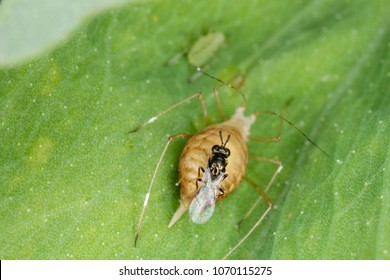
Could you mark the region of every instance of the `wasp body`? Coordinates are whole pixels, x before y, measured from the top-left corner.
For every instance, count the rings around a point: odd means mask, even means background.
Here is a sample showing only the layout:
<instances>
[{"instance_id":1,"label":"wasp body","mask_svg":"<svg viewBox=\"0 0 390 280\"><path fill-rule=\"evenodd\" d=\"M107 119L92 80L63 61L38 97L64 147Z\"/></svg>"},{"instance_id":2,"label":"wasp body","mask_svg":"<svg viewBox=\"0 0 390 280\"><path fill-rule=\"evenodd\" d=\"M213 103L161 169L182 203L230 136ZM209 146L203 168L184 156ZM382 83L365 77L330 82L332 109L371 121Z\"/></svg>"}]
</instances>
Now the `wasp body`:
<instances>
[{"instance_id":1,"label":"wasp body","mask_svg":"<svg viewBox=\"0 0 390 280\"><path fill-rule=\"evenodd\" d=\"M209 126L198 133L190 137L183 150L179 162L179 173L180 193L181 199L179 208L173 217L169 225L170 228L182 215L189 207L194 198L197 193L197 185L196 183L199 178L199 168L206 169L206 173L214 171L219 168L212 168L213 163L218 166L218 162L212 162L217 160L213 156L213 149L220 140L221 135L229 135L229 140L227 144L229 151L229 163L225 164L223 172L226 176L221 183L220 189L216 199L221 200L225 198L236 190L246 172L246 168L248 159L248 149L246 144L251 126L255 120L255 116L251 115L247 117L244 116L244 107L239 107L234 115L227 121ZM211 184L214 181L211 179L205 183Z\"/></svg>"}]
</instances>

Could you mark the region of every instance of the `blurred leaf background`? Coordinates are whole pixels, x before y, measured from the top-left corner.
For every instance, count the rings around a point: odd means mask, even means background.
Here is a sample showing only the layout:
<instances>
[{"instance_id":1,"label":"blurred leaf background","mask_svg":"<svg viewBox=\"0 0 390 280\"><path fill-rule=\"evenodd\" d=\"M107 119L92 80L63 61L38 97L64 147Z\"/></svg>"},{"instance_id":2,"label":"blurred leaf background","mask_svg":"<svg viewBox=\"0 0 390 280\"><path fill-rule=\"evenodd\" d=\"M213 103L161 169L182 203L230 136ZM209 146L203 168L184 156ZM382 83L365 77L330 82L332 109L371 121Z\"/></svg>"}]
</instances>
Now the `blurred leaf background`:
<instances>
[{"instance_id":1,"label":"blurred leaf background","mask_svg":"<svg viewBox=\"0 0 390 280\"><path fill-rule=\"evenodd\" d=\"M196 92L204 92L212 122L221 121L212 94L216 81L203 76L190 84L187 80L194 72L183 57L174 65L165 65L176 54L190 47L199 37L212 31L224 32L227 42L211 59L207 69L211 75L230 81L243 76L245 83L241 89L248 99L247 112L266 111L280 112L288 99L293 98L286 116L331 155L329 159L309 143L294 129L285 124L280 143L249 143L250 154L281 159L285 167L268 193L275 206L265 220L230 258L237 259L390 259L390 178L389 174L390 88L390 7L388 0L356 1L321 0L313 1L130 1L115 7L106 1L79 1L66 6L63 2L9 0L0 3L0 136L1 216L0 259L220 259L250 228L266 208L262 203L239 229L237 223L256 199L257 193L244 181L235 193L225 200L210 222L204 225L191 224L186 214L171 230L166 227L179 203L179 191L176 185L178 160L184 141L172 144L162 165L149 201L138 245L134 249L134 234L151 176L168 136L180 132L195 133L203 128L202 114L197 100L185 105L134 134L127 132L161 111ZM249 161L248 176L263 186L272 174L274 168L264 163ZM250 133L260 136L276 135L279 122L270 116L260 117ZM221 88L221 96L225 111L230 115L241 102L238 93Z\"/></svg>"}]
</instances>

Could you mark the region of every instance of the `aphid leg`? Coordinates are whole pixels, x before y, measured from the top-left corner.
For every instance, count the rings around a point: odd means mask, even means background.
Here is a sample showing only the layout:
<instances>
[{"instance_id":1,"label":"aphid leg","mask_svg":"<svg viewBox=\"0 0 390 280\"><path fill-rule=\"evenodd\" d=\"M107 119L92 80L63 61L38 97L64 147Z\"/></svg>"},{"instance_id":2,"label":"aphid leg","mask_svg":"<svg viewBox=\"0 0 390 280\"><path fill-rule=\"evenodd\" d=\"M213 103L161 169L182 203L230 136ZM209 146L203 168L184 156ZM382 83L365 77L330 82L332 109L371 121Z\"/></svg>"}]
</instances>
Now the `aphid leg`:
<instances>
[{"instance_id":1,"label":"aphid leg","mask_svg":"<svg viewBox=\"0 0 390 280\"><path fill-rule=\"evenodd\" d=\"M243 102L241 105L241 107L246 107L246 96L239 90L234 86L218 78L211 75L206 72L200 67L193 66L198 72L204 75L221 83L225 86L226 86L235 90L240 94L243 100ZM222 109L219 98L219 89L221 86L214 88L214 96L216 100L217 106L220 113L224 120L226 119L226 117Z\"/></svg>"},{"instance_id":2,"label":"aphid leg","mask_svg":"<svg viewBox=\"0 0 390 280\"><path fill-rule=\"evenodd\" d=\"M290 121L284 117L289 102L287 102L282 114L280 116L278 113L266 111L257 112L253 113L255 116L262 115L271 115L275 116L280 119L281 123L280 121L279 130L277 136L273 137L265 137L249 136L249 139L254 141L271 142L277 142L280 140L281 130L282 132L283 123L287 123L288 125L292 127L296 130L308 141L318 149L326 156L330 158L329 154L326 152L321 148L308 136L300 129Z\"/></svg>"},{"instance_id":3,"label":"aphid leg","mask_svg":"<svg viewBox=\"0 0 390 280\"><path fill-rule=\"evenodd\" d=\"M268 159L260 157L254 159L259 160L264 160L278 165L278 167L271 179L263 191L257 184L247 176L244 176L244 178L260 195L260 197L251 208L245 216L244 218L245 218L252 212L259 202L263 199L268 205L268 207L263 213L259 219L252 227L244 237L225 255L223 259L226 259L241 245L253 232L264 219L272 208L273 205L272 202L267 195L266 192L272 184L278 174L282 168L282 165L280 161Z\"/></svg>"},{"instance_id":4,"label":"aphid leg","mask_svg":"<svg viewBox=\"0 0 390 280\"><path fill-rule=\"evenodd\" d=\"M247 177L245 175L244 179L254 187L255 189L267 203L268 204L268 208L266 210L259 219L252 227L244 237L223 257L223 259L227 259L244 241L248 238L260 223L261 223L268 213L272 208L272 202L268 197L265 192L260 189L256 184L256 183Z\"/></svg>"},{"instance_id":5,"label":"aphid leg","mask_svg":"<svg viewBox=\"0 0 390 280\"><path fill-rule=\"evenodd\" d=\"M148 203L149 198L154 182L155 179L160 166L163 158L168 148L169 144L179 138L189 138L193 135L185 133L184 133L181 133L168 137L168 140L158 161L150 184L148 190L148 191L145 197L142 210L140 216L135 236L134 246L136 246L137 241L139 236L142 221L145 210Z\"/></svg>"},{"instance_id":6,"label":"aphid leg","mask_svg":"<svg viewBox=\"0 0 390 280\"><path fill-rule=\"evenodd\" d=\"M243 76L240 75L236 77L231 83L233 87L237 89L241 89L243 86L245 82L245 80Z\"/></svg>"},{"instance_id":7,"label":"aphid leg","mask_svg":"<svg viewBox=\"0 0 390 280\"><path fill-rule=\"evenodd\" d=\"M267 193L270 187L273 183L277 176L281 171L283 167L282 162L279 160L271 159L263 157L250 157L250 160L255 160L264 161L273 164L277 165L277 168L272 176L270 180L264 189L264 192ZM262 197L259 197L257 200L247 212L242 219L238 222L238 226L240 226L249 216L262 200Z\"/></svg>"},{"instance_id":8,"label":"aphid leg","mask_svg":"<svg viewBox=\"0 0 390 280\"><path fill-rule=\"evenodd\" d=\"M208 124L208 115L206 107L204 100L203 93L197 93L193 95L171 106L150 119L136 128L130 131L129 133L137 132L138 131L147 125L157 120L158 118L172 110L189 101L197 97L201 105L203 117L204 118L205 126L209 125Z\"/></svg>"},{"instance_id":9,"label":"aphid leg","mask_svg":"<svg viewBox=\"0 0 390 280\"><path fill-rule=\"evenodd\" d=\"M263 111L253 113L256 117L260 115L273 115L279 118L280 120L280 122L277 135L273 137L263 137L253 136L249 136L249 139L254 141L269 142L276 142L280 141L281 134L283 126L284 121L285 123L285 119L284 117L287 111L288 106L290 102L290 99L285 105L284 107L281 115L278 114L273 112Z\"/></svg>"}]
</instances>

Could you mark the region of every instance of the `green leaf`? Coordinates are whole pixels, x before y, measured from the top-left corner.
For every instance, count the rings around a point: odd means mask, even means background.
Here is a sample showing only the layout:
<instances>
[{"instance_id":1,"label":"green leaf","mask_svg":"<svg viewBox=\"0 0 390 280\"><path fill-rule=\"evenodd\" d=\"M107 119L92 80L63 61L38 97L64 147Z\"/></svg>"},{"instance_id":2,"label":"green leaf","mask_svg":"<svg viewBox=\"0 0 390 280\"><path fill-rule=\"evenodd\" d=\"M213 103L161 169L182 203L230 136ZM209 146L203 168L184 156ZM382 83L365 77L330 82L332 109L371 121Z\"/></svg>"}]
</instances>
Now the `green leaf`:
<instances>
[{"instance_id":1,"label":"green leaf","mask_svg":"<svg viewBox=\"0 0 390 280\"><path fill-rule=\"evenodd\" d=\"M211 122L221 121L212 92L218 82L204 76L191 83L186 81L195 73L184 57L168 67L167 62L209 31L223 32L227 45L217 51L207 67L207 73L230 82L241 75L246 83L241 89L248 101L247 112L266 111L281 112L286 102L292 98L286 117L309 136L329 154L329 158L303 138L297 130L285 123L279 143L249 142L250 155L281 159L284 167L268 193L275 206L257 229L230 257L234 259L390 259L390 178L389 174L390 89L390 7L387 0L363 1L320 0L316 1L251 1L230 3L228 10L225 1L152 2L130 5L103 13L80 26L64 44L20 65L0 70L0 136L1 216L0 258L6 259L221 259L247 232L267 208L262 202L238 229L237 224L259 196L248 183L242 182L237 191L226 199L207 224L201 225L190 223L187 213L170 230L166 227L179 204L176 168L185 140L172 143L163 161L150 196L136 249L134 245L134 236L148 186L168 136L182 132L195 133L204 127L201 109L196 99L172 111L135 133L128 132L174 104L198 92L204 92ZM265 162L249 161L246 174L262 188L271 177L276 167ZM250 133L256 136L275 136L280 122L275 117L259 116ZM242 101L238 93L225 87L219 90L224 110L229 116ZM2 34L13 31L0 29Z\"/></svg>"}]
</instances>

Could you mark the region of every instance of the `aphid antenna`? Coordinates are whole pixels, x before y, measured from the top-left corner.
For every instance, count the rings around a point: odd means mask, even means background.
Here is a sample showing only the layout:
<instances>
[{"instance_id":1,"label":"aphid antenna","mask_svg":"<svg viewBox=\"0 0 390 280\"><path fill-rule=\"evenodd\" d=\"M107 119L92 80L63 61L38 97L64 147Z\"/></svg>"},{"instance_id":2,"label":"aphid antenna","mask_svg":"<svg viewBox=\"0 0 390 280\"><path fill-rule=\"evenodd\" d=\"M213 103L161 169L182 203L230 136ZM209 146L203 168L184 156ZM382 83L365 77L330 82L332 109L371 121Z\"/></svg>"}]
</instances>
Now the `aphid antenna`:
<instances>
[{"instance_id":1,"label":"aphid antenna","mask_svg":"<svg viewBox=\"0 0 390 280\"><path fill-rule=\"evenodd\" d=\"M274 112L264 111L261 112L259 112L255 113L256 116L262 114L274 115L275 116L285 122L289 125L295 129L307 140L314 146L318 149L326 156L331 159L330 155L321 148L300 129L290 121L283 116ZM204 75L221 83L226 86L235 90L240 93L243 99L244 103L242 106L245 107L246 103L246 98L244 94L232 85L220 79L209 74L200 67L192 65L196 70ZM286 109L293 100L293 96L286 102L285 107L284 112ZM220 104L217 105L220 107ZM217 101L218 103L218 98Z\"/></svg>"},{"instance_id":2,"label":"aphid antenna","mask_svg":"<svg viewBox=\"0 0 390 280\"><path fill-rule=\"evenodd\" d=\"M208 73L204 70L201 67L192 65L192 67L196 69L196 71L197 71L204 75L221 83L225 86L226 86L235 90L240 94L243 100L243 104L240 106L245 107L246 107L247 99L246 101L246 96L238 89L232 85ZM220 106L219 103L218 106ZM219 88L218 86L217 88Z\"/></svg>"},{"instance_id":3,"label":"aphid antenna","mask_svg":"<svg viewBox=\"0 0 390 280\"><path fill-rule=\"evenodd\" d=\"M331 158L329 154L320 147L308 136L300 129L289 120L287 119L283 116L277 113L269 111L260 111L262 112L258 112L254 113L256 116L264 114L269 115L273 115L280 119L292 127L296 130L308 141L319 150L326 156L329 158ZM287 104L289 104L292 100L293 99L290 99Z\"/></svg>"}]
</instances>

